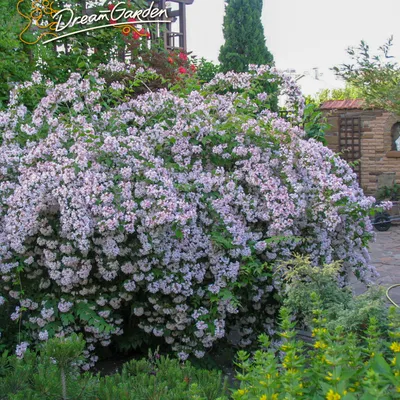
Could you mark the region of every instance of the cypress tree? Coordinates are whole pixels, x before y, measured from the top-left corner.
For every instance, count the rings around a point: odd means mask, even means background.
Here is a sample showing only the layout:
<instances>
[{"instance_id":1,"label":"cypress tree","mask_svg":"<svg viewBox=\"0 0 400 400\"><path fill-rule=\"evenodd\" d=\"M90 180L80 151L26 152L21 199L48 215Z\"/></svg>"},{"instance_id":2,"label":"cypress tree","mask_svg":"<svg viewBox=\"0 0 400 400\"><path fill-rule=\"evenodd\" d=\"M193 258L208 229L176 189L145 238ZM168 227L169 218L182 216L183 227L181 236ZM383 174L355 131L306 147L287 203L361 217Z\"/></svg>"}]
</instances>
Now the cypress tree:
<instances>
[{"instance_id":1,"label":"cypress tree","mask_svg":"<svg viewBox=\"0 0 400 400\"><path fill-rule=\"evenodd\" d=\"M273 57L266 46L263 26L261 20L263 0L226 0L227 5L224 20L224 28L223 28L225 43L221 48L219 58L223 73L232 70L236 72L246 72L250 63L259 65L268 64L273 64Z\"/></svg>"}]
</instances>

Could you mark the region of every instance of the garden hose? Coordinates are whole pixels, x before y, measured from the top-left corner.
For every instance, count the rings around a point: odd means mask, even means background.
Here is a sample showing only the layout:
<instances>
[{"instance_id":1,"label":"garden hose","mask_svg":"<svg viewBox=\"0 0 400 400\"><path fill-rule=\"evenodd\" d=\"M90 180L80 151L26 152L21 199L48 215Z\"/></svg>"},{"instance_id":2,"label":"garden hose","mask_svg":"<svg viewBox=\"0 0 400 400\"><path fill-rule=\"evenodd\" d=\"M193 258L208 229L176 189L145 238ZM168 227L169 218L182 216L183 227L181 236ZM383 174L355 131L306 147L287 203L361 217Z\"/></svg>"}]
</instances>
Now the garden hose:
<instances>
[{"instance_id":1,"label":"garden hose","mask_svg":"<svg viewBox=\"0 0 400 400\"><path fill-rule=\"evenodd\" d=\"M399 304L398 306L390 297L389 294L390 290L394 289L395 288L400 286L400 284L396 284L391 286L387 289L386 294L386 296L391 303L398 308L399 308Z\"/></svg>"}]
</instances>

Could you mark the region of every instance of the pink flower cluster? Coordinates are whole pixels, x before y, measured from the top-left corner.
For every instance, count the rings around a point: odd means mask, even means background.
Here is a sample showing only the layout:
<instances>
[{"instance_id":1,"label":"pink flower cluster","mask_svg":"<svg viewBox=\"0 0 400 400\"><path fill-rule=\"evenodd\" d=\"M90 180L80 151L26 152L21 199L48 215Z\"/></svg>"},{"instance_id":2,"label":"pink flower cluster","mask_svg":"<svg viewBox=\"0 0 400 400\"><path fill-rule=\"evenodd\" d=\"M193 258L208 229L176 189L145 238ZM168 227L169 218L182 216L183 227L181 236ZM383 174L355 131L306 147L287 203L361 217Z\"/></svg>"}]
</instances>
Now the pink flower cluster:
<instances>
[{"instance_id":1,"label":"pink flower cluster","mask_svg":"<svg viewBox=\"0 0 400 400\"><path fill-rule=\"evenodd\" d=\"M12 319L20 320L38 341L79 331L84 333L88 346L88 365L96 360L92 353L96 345L108 346L112 339L124 332L127 313L137 331L163 338L184 360L190 352L201 357L206 349L236 328L243 337L241 345L248 345L259 329L273 334L280 282L273 277L274 265L296 253L307 254L318 265L342 259L344 271L352 269L364 278L371 271L366 244L373 234L367 213L374 200L364 196L350 167L320 143L303 139L305 133L262 107L263 93L253 100L247 94L255 80L284 79L268 67L253 67L249 73L219 75L200 91L181 96L165 89L122 101L125 85L117 77L129 67L115 62L83 77L74 73L66 83L48 87L47 94L31 112L20 101L22 91L35 90L35 85L22 85L13 94L11 107L0 115L0 280L0 304L7 300L16 307ZM304 103L293 83L285 78L288 93L300 114ZM22 279L24 291L19 294L13 282ZM130 77L145 72L130 66ZM233 89L222 93L216 86Z\"/></svg>"}]
</instances>

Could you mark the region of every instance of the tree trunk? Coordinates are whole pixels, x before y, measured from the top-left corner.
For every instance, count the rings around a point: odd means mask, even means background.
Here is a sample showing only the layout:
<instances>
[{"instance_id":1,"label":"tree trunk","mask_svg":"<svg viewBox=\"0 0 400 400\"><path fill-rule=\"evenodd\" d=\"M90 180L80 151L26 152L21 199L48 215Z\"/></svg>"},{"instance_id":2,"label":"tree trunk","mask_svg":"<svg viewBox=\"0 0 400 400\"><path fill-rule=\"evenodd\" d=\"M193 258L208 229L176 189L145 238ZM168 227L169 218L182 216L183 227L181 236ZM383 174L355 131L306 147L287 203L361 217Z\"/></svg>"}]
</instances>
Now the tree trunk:
<instances>
[{"instance_id":1,"label":"tree trunk","mask_svg":"<svg viewBox=\"0 0 400 400\"><path fill-rule=\"evenodd\" d=\"M61 377L62 391L62 396L63 400L67 400L67 394L66 377L64 367L61 367L60 370Z\"/></svg>"}]
</instances>

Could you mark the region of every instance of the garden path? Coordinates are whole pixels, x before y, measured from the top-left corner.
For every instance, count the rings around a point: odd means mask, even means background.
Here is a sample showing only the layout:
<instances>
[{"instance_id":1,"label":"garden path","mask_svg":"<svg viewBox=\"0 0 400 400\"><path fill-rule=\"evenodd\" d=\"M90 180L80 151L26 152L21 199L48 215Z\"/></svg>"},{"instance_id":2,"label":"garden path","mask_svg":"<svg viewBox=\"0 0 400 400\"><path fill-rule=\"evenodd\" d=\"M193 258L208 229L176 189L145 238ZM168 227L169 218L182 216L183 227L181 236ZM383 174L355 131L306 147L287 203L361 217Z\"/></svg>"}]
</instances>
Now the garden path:
<instances>
[{"instance_id":1,"label":"garden path","mask_svg":"<svg viewBox=\"0 0 400 400\"><path fill-rule=\"evenodd\" d=\"M376 241L370 245L371 262L376 268L380 276L376 280L377 283L387 288L392 285L400 284L400 225L393 225L387 232L380 232L376 231ZM355 294L361 294L366 290L366 286L358 282L356 278L353 275L350 280L354 290ZM396 303L400 305L400 287L393 289L390 293L391 297Z\"/></svg>"}]
</instances>

